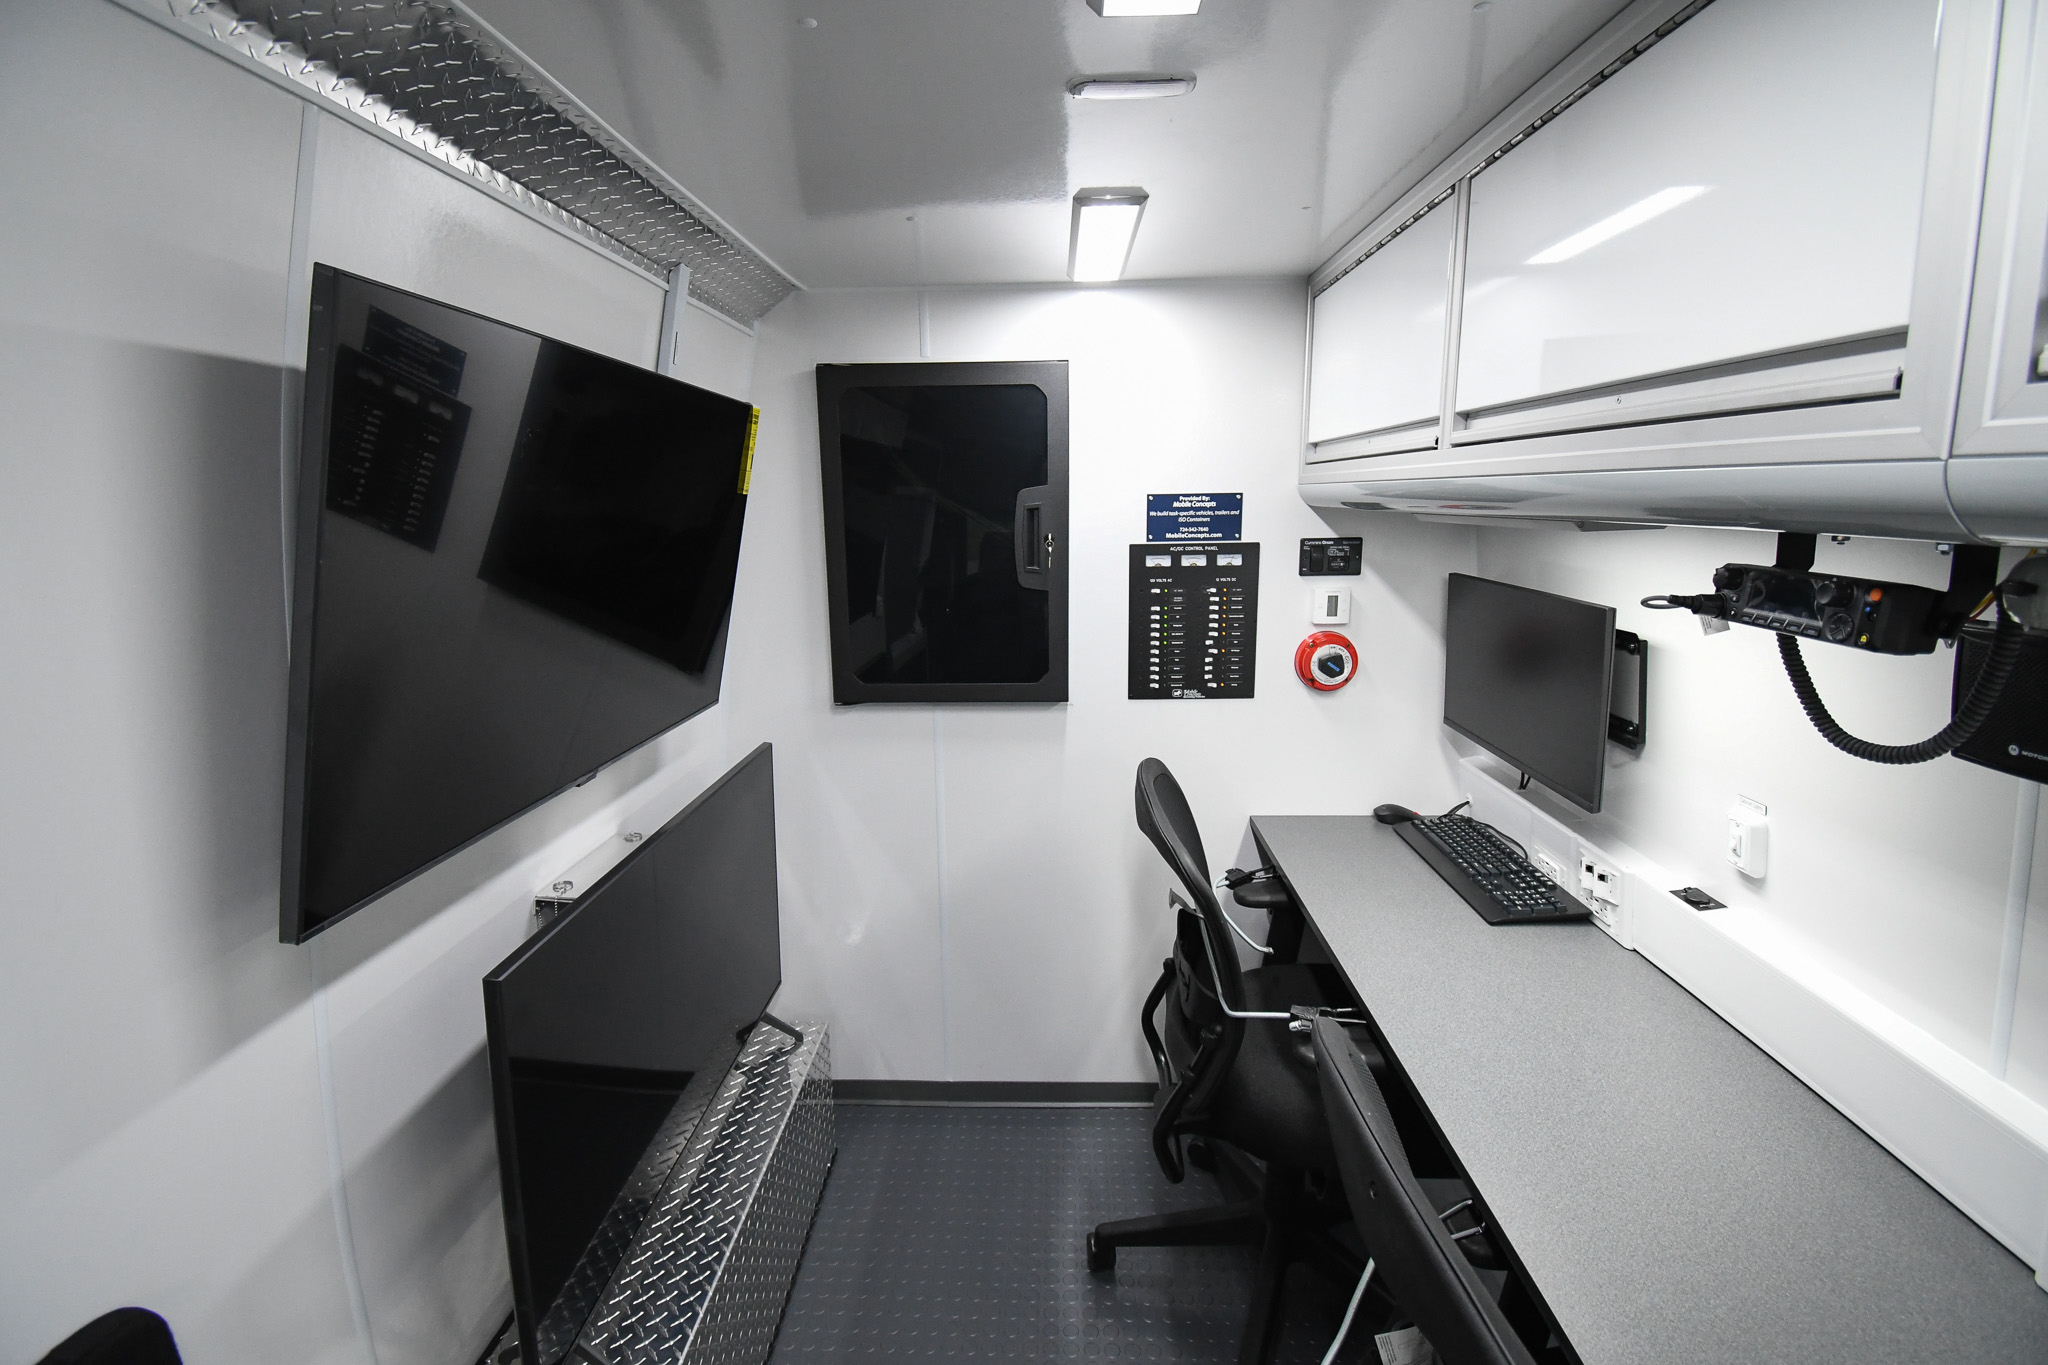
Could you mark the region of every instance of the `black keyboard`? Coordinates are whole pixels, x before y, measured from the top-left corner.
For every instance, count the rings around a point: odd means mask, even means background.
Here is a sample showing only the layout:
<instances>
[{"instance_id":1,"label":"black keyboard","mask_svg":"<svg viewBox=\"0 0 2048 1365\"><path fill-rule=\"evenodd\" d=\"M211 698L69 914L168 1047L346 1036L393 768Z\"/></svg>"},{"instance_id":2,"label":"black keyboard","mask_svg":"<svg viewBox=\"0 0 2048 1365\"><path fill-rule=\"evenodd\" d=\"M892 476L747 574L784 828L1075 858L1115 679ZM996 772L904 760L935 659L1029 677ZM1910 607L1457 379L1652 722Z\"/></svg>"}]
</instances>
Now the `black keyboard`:
<instances>
[{"instance_id":1,"label":"black keyboard","mask_svg":"<svg viewBox=\"0 0 2048 1365\"><path fill-rule=\"evenodd\" d=\"M1531 865L1512 844L1486 824L1461 814L1396 823L1393 830L1410 846L1489 923L1533 923L1590 919L1592 911Z\"/></svg>"}]
</instances>

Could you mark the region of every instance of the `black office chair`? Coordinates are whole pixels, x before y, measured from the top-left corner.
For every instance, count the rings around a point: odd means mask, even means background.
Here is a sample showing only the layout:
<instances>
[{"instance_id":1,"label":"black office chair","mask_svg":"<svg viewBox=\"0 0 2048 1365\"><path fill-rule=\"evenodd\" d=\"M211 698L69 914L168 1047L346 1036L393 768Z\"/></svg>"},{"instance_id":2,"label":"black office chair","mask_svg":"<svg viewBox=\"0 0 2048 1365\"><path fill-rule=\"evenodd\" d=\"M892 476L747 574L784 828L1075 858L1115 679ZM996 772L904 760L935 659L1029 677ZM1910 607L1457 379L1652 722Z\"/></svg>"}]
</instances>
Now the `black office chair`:
<instances>
[{"instance_id":1,"label":"black office chair","mask_svg":"<svg viewBox=\"0 0 2048 1365\"><path fill-rule=\"evenodd\" d=\"M1536 1365L1537 1359L1476 1271L1468 1244L1487 1241L1485 1231L1468 1213L1469 1201L1443 1213L1416 1175L1368 1057L1337 1019L1322 1016L1314 1022L1312 1036L1324 1108L1329 1118L1338 1167L1359 1234L1373 1257L1373 1269L1399 1306L1429 1340L1443 1365ZM1492 1247L1476 1259L1492 1261Z\"/></svg>"},{"instance_id":2,"label":"black office chair","mask_svg":"<svg viewBox=\"0 0 2048 1365\"><path fill-rule=\"evenodd\" d=\"M158 1314L138 1307L126 1307L105 1313L74 1333L40 1359L37 1365L180 1365L181 1359L169 1326Z\"/></svg>"},{"instance_id":3,"label":"black office chair","mask_svg":"<svg viewBox=\"0 0 2048 1365\"><path fill-rule=\"evenodd\" d=\"M1305 918L1292 896L1286 883L1271 866L1250 871L1234 868L1228 869L1219 880L1240 906L1267 913L1268 921L1264 958L1267 965L1287 965L1297 962L1305 927Z\"/></svg>"},{"instance_id":4,"label":"black office chair","mask_svg":"<svg viewBox=\"0 0 2048 1365\"><path fill-rule=\"evenodd\" d=\"M1174 871L1188 899L1178 904L1174 953L1145 1002L1140 1024L1160 1078L1151 1139L1156 1156L1169 1181L1185 1178L1184 1139L1222 1142L1263 1164L1254 1198L1202 1209L1103 1223L1087 1237L1088 1266L1096 1272L1112 1270L1118 1247L1257 1244L1263 1250L1238 1358L1247 1365L1270 1360L1278 1342L1282 1291L1288 1266L1306 1260L1348 1284L1364 1263L1328 1233L1346 1214L1333 1189L1334 1159L1306 1032L1307 1017L1289 1014L1294 1006L1325 1007L1342 999L1342 982L1329 967L1279 964L1242 971L1228 922L1211 881L1196 823L1181 788L1161 761L1147 758L1137 769L1137 823ZM1163 1029L1153 1022L1163 1004Z\"/></svg>"}]
</instances>

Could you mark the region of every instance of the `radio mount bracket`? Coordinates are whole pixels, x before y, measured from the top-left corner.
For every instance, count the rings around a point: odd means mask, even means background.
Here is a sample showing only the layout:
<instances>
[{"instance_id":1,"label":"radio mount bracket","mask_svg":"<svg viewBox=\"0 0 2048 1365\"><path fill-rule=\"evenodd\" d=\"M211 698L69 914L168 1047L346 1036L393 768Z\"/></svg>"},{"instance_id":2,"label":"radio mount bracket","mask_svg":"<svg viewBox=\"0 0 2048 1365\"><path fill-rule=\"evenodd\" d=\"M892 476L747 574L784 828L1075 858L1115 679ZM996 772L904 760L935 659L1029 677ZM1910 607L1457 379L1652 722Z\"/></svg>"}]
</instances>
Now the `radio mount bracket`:
<instances>
[{"instance_id":1,"label":"radio mount bracket","mask_svg":"<svg viewBox=\"0 0 2048 1365\"><path fill-rule=\"evenodd\" d=\"M1991 597L1997 585L2000 547L1957 544L1951 550L1950 585L1937 610L1936 620L1932 624L1934 633L1952 642L1963 626Z\"/></svg>"},{"instance_id":2,"label":"radio mount bracket","mask_svg":"<svg viewBox=\"0 0 2048 1365\"><path fill-rule=\"evenodd\" d=\"M1818 535L1814 533L1780 532L1777 538L1776 554L1773 567L1792 573L1806 573L1812 570L1816 554Z\"/></svg>"}]
</instances>

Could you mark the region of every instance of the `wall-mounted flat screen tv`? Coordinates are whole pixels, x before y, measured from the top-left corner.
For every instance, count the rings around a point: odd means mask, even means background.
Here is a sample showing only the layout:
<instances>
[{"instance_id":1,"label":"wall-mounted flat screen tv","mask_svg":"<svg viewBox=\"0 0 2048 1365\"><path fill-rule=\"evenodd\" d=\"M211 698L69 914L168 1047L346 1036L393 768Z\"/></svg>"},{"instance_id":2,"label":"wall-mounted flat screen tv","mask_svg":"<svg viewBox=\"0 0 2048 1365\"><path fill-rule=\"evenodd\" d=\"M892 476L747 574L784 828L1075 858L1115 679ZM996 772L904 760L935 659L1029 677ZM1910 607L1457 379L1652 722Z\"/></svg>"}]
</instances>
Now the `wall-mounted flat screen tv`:
<instances>
[{"instance_id":1,"label":"wall-mounted flat screen tv","mask_svg":"<svg viewBox=\"0 0 2048 1365\"><path fill-rule=\"evenodd\" d=\"M315 267L296 517L280 932L289 943L308 937L717 700L746 501L756 412L748 404L500 322L323 266Z\"/></svg>"},{"instance_id":2,"label":"wall-mounted flat screen tv","mask_svg":"<svg viewBox=\"0 0 2048 1365\"><path fill-rule=\"evenodd\" d=\"M772 750L764 743L489 974L483 984L506 1231L522 1359L528 1365L597 1358L572 1348L669 1178L709 1088L714 1091L738 1055L742 1036L767 1008L781 980Z\"/></svg>"}]
</instances>

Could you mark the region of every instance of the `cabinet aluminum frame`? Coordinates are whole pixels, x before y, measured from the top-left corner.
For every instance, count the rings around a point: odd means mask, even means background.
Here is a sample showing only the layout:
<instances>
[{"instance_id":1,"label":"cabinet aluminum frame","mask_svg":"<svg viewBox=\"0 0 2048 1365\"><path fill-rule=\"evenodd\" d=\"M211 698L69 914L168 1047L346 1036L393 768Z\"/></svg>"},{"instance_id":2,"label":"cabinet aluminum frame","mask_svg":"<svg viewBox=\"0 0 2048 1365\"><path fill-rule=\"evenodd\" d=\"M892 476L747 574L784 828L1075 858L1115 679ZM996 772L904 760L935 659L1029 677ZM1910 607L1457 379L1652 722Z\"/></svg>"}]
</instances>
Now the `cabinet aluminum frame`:
<instances>
[{"instance_id":1,"label":"cabinet aluminum frame","mask_svg":"<svg viewBox=\"0 0 2048 1365\"><path fill-rule=\"evenodd\" d=\"M1953 451L1948 471L1949 492L1959 517L1982 537L2048 543L2048 377L2036 378L2036 311L2048 271L2048 96L2048 1L2011 0L2005 11L1978 254Z\"/></svg>"},{"instance_id":2,"label":"cabinet aluminum frame","mask_svg":"<svg viewBox=\"0 0 2048 1365\"><path fill-rule=\"evenodd\" d=\"M1657 502L1656 521L1699 525L1768 525L1780 519L1768 492L1746 477L1773 466L1793 477L1768 480L1791 498L1786 515L1827 519L1831 528L1948 539L1968 534L1948 509L1942 474L1955 406L1997 51L1998 0L1946 0L1936 61L1930 147L1950 153L1931 155L1925 176L1907 335L1830 342L1812 353L1727 361L1695 371L1611 386L1595 394L1557 395L1494 412L1460 413L1448 401L1455 390L1465 241L1461 230L1449 301L1443 402L1433 443L1420 442L1415 427L1305 445L1298 475L1303 498L1317 506L1376 500L1397 508L1561 517L1643 515L1644 496ZM1684 8L1690 0L1639 0L1381 215L1312 277L1312 287L1326 287L1390 230L1451 185L1461 185L1515 135ZM1670 475L1627 490L1604 475ZM1863 471L1887 466L1885 477L1871 481Z\"/></svg>"},{"instance_id":3,"label":"cabinet aluminum frame","mask_svg":"<svg viewBox=\"0 0 2048 1365\"><path fill-rule=\"evenodd\" d=\"M1069 416L1068 364L1066 360L999 362L918 362L818 365L816 370L834 704L1001 702L1066 702L1069 698L1068 602L1072 551L1068 536ZM842 472L838 456L840 433L838 396L850 387L1027 385L1040 389L1047 402L1047 498L1042 505L1042 527L1050 538L1051 554L1044 573L1048 598L1048 671L1042 680L1026 683L871 683L860 680L844 663L848 642Z\"/></svg>"}]
</instances>

